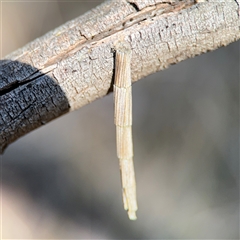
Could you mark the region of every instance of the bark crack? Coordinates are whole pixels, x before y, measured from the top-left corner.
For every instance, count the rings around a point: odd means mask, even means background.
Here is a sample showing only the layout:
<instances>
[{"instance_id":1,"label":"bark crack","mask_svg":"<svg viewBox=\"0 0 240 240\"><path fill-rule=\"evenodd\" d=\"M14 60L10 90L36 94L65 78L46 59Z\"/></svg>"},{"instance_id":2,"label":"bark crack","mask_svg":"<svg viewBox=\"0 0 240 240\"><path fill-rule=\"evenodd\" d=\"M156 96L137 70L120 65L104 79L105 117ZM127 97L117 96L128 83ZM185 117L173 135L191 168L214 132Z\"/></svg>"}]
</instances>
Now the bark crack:
<instances>
[{"instance_id":1,"label":"bark crack","mask_svg":"<svg viewBox=\"0 0 240 240\"><path fill-rule=\"evenodd\" d=\"M29 80L16 81L8 85L7 87L0 90L0 96L2 96L12 91L13 91L23 85L27 84L33 80L34 79L27 79Z\"/></svg>"},{"instance_id":2,"label":"bark crack","mask_svg":"<svg viewBox=\"0 0 240 240\"><path fill-rule=\"evenodd\" d=\"M34 103L38 100L35 99L32 103L25 108L20 112L19 112L18 116L17 114L14 118L11 119L14 120L19 118L19 116L23 115L23 113L27 111L31 106L32 108L33 103Z\"/></svg>"},{"instance_id":3,"label":"bark crack","mask_svg":"<svg viewBox=\"0 0 240 240\"><path fill-rule=\"evenodd\" d=\"M138 4L136 4L132 2L127 1L136 11L137 12L141 11L140 10L137 5Z\"/></svg>"},{"instance_id":4,"label":"bark crack","mask_svg":"<svg viewBox=\"0 0 240 240\"><path fill-rule=\"evenodd\" d=\"M21 86L28 84L30 82L34 81L36 79L40 78L42 76L46 75L46 73L50 72L48 71L43 73L37 70L38 71L36 71L27 77L27 78L20 81L17 80L17 81L11 83L5 87L1 89L0 90L0 96L4 96L3 95L8 93L12 91L13 91Z\"/></svg>"}]
</instances>

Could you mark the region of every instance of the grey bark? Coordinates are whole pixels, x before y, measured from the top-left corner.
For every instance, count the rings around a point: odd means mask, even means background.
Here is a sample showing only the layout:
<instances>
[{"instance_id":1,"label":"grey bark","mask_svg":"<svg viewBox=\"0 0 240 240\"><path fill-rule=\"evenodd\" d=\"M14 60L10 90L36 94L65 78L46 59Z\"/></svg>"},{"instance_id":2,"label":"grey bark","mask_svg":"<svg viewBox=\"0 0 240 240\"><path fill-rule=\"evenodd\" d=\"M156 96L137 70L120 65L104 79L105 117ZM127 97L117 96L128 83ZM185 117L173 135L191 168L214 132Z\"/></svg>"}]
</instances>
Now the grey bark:
<instances>
[{"instance_id":1,"label":"grey bark","mask_svg":"<svg viewBox=\"0 0 240 240\"><path fill-rule=\"evenodd\" d=\"M127 0L112 1L104 3L83 15L63 25L28 44L24 47L5 57L0 64L0 154L12 142L25 134L54 119L66 113L77 109L105 95L111 91L114 72L114 44L124 39L130 43L132 50L132 60L131 64L132 80L136 81L150 74L186 59L218 48L238 40L240 36L239 2L235 0L224 0L220 1L212 0L207 1L179 0Z\"/></svg>"}]
</instances>

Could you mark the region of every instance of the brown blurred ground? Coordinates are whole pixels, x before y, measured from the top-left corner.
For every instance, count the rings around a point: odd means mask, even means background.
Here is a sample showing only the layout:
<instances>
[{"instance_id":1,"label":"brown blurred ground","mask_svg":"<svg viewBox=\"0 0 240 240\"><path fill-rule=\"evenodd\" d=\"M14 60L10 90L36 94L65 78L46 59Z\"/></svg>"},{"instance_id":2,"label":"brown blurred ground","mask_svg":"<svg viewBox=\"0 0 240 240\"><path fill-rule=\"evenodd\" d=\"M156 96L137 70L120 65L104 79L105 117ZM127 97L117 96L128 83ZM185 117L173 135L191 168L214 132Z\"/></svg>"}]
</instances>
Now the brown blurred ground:
<instances>
[{"instance_id":1,"label":"brown blurred ground","mask_svg":"<svg viewBox=\"0 0 240 240\"><path fill-rule=\"evenodd\" d=\"M60 118L20 139L8 148L2 158L2 237L14 239L61 239L216 239L239 239L239 41L225 48L188 60L148 77L133 85L133 129L135 161L139 207L137 222L129 221L122 205L120 180L115 143L115 128L113 122L113 106L112 93L108 96ZM101 1L57 2L7 2L2 2L2 57L48 31L80 15L97 5Z\"/></svg>"}]
</instances>

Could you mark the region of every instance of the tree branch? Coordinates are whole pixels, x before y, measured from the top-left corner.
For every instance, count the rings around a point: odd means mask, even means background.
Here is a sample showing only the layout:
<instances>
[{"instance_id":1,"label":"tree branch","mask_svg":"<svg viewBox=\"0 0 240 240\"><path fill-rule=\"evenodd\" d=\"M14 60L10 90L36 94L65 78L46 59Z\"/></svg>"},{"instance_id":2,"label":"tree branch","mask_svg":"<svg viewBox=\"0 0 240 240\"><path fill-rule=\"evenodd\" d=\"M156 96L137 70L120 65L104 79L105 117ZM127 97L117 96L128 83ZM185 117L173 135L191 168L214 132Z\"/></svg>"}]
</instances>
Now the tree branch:
<instances>
[{"instance_id":1,"label":"tree branch","mask_svg":"<svg viewBox=\"0 0 240 240\"><path fill-rule=\"evenodd\" d=\"M0 154L13 141L36 128L70 111L75 110L105 95L111 91L114 71L114 42L124 39L130 42L133 54L131 65L133 82L143 77L186 59L219 48L239 39L240 33L239 2L234 0L224 0L220 1L210 0L205 2L190 0L158 0L152 1L128 0L112 1L106 2L89 12L61 26L6 57L0 64Z\"/></svg>"}]
</instances>

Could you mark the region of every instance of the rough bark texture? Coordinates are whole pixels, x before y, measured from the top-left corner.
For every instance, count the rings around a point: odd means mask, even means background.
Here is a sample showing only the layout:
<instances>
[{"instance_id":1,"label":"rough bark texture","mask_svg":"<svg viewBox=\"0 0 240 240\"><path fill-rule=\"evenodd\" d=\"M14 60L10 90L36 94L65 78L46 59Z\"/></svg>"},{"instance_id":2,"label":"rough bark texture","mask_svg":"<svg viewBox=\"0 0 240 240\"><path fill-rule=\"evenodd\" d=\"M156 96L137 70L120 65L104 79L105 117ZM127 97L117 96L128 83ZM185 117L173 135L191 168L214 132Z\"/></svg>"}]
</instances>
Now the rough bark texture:
<instances>
[{"instance_id":1,"label":"rough bark texture","mask_svg":"<svg viewBox=\"0 0 240 240\"><path fill-rule=\"evenodd\" d=\"M150 74L163 69L182 60L219 48L239 39L240 33L239 2L235 0L224 0L220 1L210 0L202 3L191 0L150 0L146 1L134 0L108 1L82 16L67 23L39 38L13 53L0 62L0 154L12 142L21 136L69 111L75 110L107 94L112 88L112 82L114 71L114 42L124 39L130 43L132 50L132 80L136 81Z\"/></svg>"}]
</instances>

